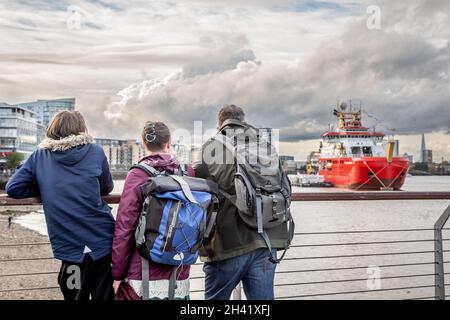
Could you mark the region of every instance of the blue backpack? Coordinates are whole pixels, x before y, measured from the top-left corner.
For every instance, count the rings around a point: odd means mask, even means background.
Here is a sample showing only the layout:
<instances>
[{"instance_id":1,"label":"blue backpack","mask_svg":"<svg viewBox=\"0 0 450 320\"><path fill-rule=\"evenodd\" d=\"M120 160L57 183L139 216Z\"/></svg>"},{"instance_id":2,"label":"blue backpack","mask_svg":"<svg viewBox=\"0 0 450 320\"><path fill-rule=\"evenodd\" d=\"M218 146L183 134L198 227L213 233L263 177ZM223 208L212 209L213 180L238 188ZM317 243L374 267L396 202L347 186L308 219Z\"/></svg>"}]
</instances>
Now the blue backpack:
<instances>
[{"instance_id":1,"label":"blue backpack","mask_svg":"<svg viewBox=\"0 0 450 320\"><path fill-rule=\"evenodd\" d=\"M175 266L169 282L169 299L173 299L175 294L177 269L183 265L193 265L198 259L198 250L202 244L204 239L208 238L215 224L218 206L218 185L211 181L187 176L186 168L183 164L173 175L169 175L165 172L160 172L145 163L141 163L132 167L145 171L150 177L148 181L141 186L145 199L135 235L136 246L142 258L142 277L143 299L148 300L149 262Z\"/></svg>"}]
</instances>

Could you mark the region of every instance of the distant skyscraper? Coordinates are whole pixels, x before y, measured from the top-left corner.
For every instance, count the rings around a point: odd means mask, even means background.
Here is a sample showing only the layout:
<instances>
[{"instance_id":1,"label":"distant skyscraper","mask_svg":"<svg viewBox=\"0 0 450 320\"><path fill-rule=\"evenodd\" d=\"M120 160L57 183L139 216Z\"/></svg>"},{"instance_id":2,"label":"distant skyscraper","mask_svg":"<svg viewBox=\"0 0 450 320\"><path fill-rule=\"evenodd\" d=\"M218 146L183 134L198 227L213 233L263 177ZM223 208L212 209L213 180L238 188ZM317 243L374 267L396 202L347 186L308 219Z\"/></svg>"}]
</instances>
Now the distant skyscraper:
<instances>
[{"instance_id":1,"label":"distant skyscraper","mask_svg":"<svg viewBox=\"0 0 450 320\"><path fill-rule=\"evenodd\" d=\"M422 134L422 138L419 156L420 158L420 162L423 163L427 163L431 164L433 161L433 154L432 150L427 149L426 146L425 140L425 136L426 135Z\"/></svg>"},{"instance_id":2,"label":"distant skyscraper","mask_svg":"<svg viewBox=\"0 0 450 320\"><path fill-rule=\"evenodd\" d=\"M426 147L425 140L425 136L423 133L422 136L421 145L419 155L419 160L421 163L425 162L424 159L424 155Z\"/></svg>"},{"instance_id":3,"label":"distant skyscraper","mask_svg":"<svg viewBox=\"0 0 450 320\"><path fill-rule=\"evenodd\" d=\"M34 102L24 103L17 104L16 106L23 108L27 108L35 113L37 122L45 127L47 127L49 123L55 114L61 111L67 110L71 111L75 109L75 105L76 101L75 98L70 98L66 99L42 100L38 100Z\"/></svg>"}]
</instances>

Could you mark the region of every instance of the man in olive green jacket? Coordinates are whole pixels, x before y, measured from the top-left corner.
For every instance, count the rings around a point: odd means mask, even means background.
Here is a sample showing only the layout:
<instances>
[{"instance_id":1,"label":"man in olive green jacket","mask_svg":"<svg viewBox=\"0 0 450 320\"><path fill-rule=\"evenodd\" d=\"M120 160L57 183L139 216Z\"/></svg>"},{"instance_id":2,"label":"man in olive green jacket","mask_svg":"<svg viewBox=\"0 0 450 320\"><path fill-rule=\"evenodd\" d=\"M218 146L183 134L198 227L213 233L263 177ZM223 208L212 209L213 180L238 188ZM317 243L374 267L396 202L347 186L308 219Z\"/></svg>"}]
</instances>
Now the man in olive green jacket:
<instances>
[{"instance_id":1,"label":"man in olive green jacket","mask_svg":"<svg viewBox=\"0 0 450 320\"><path fill-rule=\"evenodd\" d=\"M205 263L203 269L205 273L205 299L217 299L222 300L229 299L234 288L242 281L244 292L249 300L270 300L274 298L274 292L273 285L276 265L270 261L271 255L269 249L257 230L250 227L240 218L237 208L228 199L224 198L220 202L215 228L210 238L205 241L200 251L201 258ZM202 178L209 179L219 184L219 188L232 195L236 194L234 183L234 175L236 171L236 166L232 153L220 142L211 138L202 147L202 160L195 165L196 176ZM246 128L245 115L242 109L233 105L225 105L218 114L218 134L225 134L225 131ZM279 226L267 231L273 250L286 248L285 226Z\"/></svg>"}]
</instances>

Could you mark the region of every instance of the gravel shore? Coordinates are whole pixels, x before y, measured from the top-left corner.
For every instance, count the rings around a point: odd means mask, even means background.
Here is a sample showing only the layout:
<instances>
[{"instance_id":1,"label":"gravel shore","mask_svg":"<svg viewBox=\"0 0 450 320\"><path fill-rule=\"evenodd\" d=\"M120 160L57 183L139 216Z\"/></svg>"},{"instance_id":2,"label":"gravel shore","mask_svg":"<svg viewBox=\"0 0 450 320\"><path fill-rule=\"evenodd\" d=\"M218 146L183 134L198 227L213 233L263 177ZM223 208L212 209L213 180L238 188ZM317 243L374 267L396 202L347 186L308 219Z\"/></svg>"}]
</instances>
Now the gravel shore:
<instances>
[{"instance_id":1,"label":"gravel shore","mask_svg":"<svg viewBox=\"0 0 450 320\"><path fill-rule=\"evenodd\" d=\"M13 218L42 208L34 206L32 207L23 207L19 209L8 209L0 206L0 300L47 300L62 299L58 286L57 279L60 262L52 258L52 254L48 238L14 223L9 226L8 220L9 216ZM32 259L34 258L51 258L53 259L25 260L9 261L13 259ZM22 289L24 291L14 291Z\"/></svg>"}]
</instances>

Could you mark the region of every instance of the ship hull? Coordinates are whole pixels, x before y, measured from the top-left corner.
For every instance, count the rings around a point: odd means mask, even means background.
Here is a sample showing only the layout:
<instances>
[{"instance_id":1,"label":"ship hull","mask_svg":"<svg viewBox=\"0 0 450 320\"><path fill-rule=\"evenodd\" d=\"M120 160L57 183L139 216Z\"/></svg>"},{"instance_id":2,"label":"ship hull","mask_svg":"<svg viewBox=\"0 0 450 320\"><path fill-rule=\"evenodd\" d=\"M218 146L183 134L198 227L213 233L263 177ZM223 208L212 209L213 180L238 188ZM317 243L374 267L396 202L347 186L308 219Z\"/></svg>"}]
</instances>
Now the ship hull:
<instances>
[{"instance_id":1,"label":"ship hull","mask_svg":"<svg viewBox=\"0 0 450 320\"><path fill-rule=\"evenodd\" d=\"M336 187L353 189L358 190L379 190L384 188L396 190L400 190L405 181L409 167L409 163L407 159L399 157L394 158L390 164L385 157L362 157L360 158L334 158L326 159L322 158L319 162L321 166L318 174L322 175L327 183L331 183Z\"/></svg>"}]
</instances>

